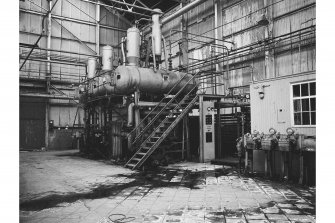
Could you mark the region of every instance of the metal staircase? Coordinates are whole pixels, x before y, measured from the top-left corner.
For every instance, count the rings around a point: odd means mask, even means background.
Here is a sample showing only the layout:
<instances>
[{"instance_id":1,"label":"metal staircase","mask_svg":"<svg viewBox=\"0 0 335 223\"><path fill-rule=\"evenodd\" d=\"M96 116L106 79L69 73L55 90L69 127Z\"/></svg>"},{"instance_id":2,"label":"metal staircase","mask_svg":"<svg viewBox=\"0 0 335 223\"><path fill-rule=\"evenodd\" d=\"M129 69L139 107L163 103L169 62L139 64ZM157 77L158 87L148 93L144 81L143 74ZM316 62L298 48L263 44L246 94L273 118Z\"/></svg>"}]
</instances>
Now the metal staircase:
<instances>
[{"instance_id":1,"label":"metal staircase","mask_svg":"<svg viewBox=\"0 0 335 223\"><path fill-rule=\"evenodd\" d=\"M124 166L133 169L138 169L150 156L159 146L169 134L190 110L196 102L198 98L197 92L197 84L188 92L185 94L184 90L189 83L196 83L195 79L199 73L197 73L189 80L187 82L171 99L167 97L163 98L157 105L141 122L138 127L134 128L127 137L131 137L137 133L137 136L132 141L131 148L137 151L135 153L131 158ZM174 92L172 88L170 92Z\"/></svg>"}]
</instances>

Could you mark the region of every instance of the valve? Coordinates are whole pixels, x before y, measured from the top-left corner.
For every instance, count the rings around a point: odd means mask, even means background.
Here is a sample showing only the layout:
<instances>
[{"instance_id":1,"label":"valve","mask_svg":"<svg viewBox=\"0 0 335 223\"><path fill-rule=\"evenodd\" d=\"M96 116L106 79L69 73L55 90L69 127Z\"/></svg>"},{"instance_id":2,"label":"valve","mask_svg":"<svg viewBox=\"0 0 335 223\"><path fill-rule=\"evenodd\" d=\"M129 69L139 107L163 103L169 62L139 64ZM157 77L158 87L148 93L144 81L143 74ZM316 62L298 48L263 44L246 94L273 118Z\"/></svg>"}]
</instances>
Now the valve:
<instances>
[{"instance_id":1,"label":"valve","mask_svg":"<svg viewBox=\"0 0 335 223\"><path fill-rule=\"evenodd\" d=\"M294 133L296 132L291 128L290 127L286 129L287 137L287 139L289 143L289 150L293 150L297 148L298 140L299 135Z\"/></svg>"},{"instance_id":2,"label":"valve","mask_svg":"<svg viewBox=\"0 0 335 223\"><path fill-rule=\"evenodd\" d=\"M260 133L256 130L254 130L253 135L253 140L255 143L255 148L257 149L261 149L262 145L261 144L262 138L264 138L264 133L262 133L264 132Z\"/></svg>"},{"instance_id":3,"label":"valve","mask_svg":"<svg viewBox=\"0 0 335 223\"><path fill-rule=\"evenodd\" d=\"M277 132L274 128L270 128L269 131L270 135L269 139L270 137L270 149L273 150L277 148L278 148L278 144L279 144L278 142L280 138L280 132Z\"/></svg>"}]
</instances>

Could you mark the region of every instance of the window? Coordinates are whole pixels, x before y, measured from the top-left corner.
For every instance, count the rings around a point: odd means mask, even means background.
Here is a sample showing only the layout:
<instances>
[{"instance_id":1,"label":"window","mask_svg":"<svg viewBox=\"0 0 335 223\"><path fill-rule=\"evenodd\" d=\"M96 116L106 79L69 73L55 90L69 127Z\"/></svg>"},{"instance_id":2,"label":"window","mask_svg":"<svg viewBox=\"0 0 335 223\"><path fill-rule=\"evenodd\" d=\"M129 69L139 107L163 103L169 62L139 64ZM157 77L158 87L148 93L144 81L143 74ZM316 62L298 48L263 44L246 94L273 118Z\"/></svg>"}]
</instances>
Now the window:
<instances>
[{"instance_id":1,"label":"window","mask_svg":"<svg viewBox=\"0 0 335 223\"><path fill-rule=\"evenodd\" d=\"M316 124L316 83L317 82L314 81L310 82L306 82L292 85L293 111L293 124L296 126L312 126Z\"/></svg>"}]
</instances>

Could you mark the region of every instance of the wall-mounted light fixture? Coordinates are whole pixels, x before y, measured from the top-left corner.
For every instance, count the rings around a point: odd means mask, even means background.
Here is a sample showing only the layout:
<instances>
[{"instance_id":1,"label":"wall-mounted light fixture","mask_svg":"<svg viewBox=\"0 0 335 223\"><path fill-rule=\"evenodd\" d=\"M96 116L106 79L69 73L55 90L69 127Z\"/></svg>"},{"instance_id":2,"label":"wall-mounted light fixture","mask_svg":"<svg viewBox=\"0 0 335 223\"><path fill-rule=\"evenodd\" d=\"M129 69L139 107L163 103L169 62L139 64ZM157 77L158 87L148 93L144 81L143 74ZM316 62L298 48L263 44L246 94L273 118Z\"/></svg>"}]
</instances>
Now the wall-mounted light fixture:
<instances>
[{"instance_id":1,"label":"wall-mounted light fixture","mask_svg":"<svg viewBox=\"0 0 335 223\"><path fill-rule=\"evenodd\" d=\"M54 120L49 120L49 130L53 129L54 127Z\"/></svg>"},{"instance_id":2,"label":"wall-mounted light fixture","mask_svg":"<svg viewBox=\"0 0 335 223\"><path fill-rule=\"evenodd\" d=\"M257 24L261 26L267 26L269 24L269 20L267 18L265 14L262 14L259 18Z\"/></svg>"},{"instance_id":3,"label":"wall-mounted light fixture","mask_svg":"<svg viewBox=\"0 0 335 223\"><path fill-rule=\"evenodd\" d=\"M260 85L262 86L258 86L253 89L258 89L259 98L262 99L263 99L265 95L264 90L265 87L269 87L271 85Z\"/></svg>"},{"instance_id":4,"label":"wall-mounted light fixture","mask_svg":"<svg viewBox=\"0 0 335 223\"><path fill-rule=\"evenodd\" d=\"M262 99L264 98L264 91L260 91L258 92L259 94L259 98ZM261 88L262 90L264 89L262 88Z\"/></svg>"}]
</instances>

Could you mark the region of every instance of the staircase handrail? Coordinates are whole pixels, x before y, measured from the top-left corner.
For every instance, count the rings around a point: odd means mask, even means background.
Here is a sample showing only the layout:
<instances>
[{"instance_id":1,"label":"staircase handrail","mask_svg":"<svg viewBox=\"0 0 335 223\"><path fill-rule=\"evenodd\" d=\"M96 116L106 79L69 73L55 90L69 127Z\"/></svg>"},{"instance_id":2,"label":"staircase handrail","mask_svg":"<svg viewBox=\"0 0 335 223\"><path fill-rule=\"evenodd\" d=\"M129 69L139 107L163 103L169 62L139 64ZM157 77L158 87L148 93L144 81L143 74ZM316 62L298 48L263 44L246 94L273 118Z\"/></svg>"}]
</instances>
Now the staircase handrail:
<instances>
[{"instance_id":1,"label":"staircase handrail","mask_svg":"<svg viewBox=\"0 0 335 223\"><path fill-rule=\"evenodd\" d=\"M132 147L136 142L146 131L153 123L153 122L157 120L157 119L165 109L165 108L169 106L172 102L185 88L185 87L201 73L201 71L199 71L189 79L183 87L177 92L173 98L167 103L165 105L154 117L142 130L135 138L133 142L131 144ZM128 137L130 136L141 127L141 125L150 115L156 109L160 106L165 98L165 96L149 113L142 120L137 127L136 127L126 136ZM188 73L185 73L185 74L175 85L167 94L168 95L173 91L175 87L179 84Z\"/></svg>"}]
</instances>

